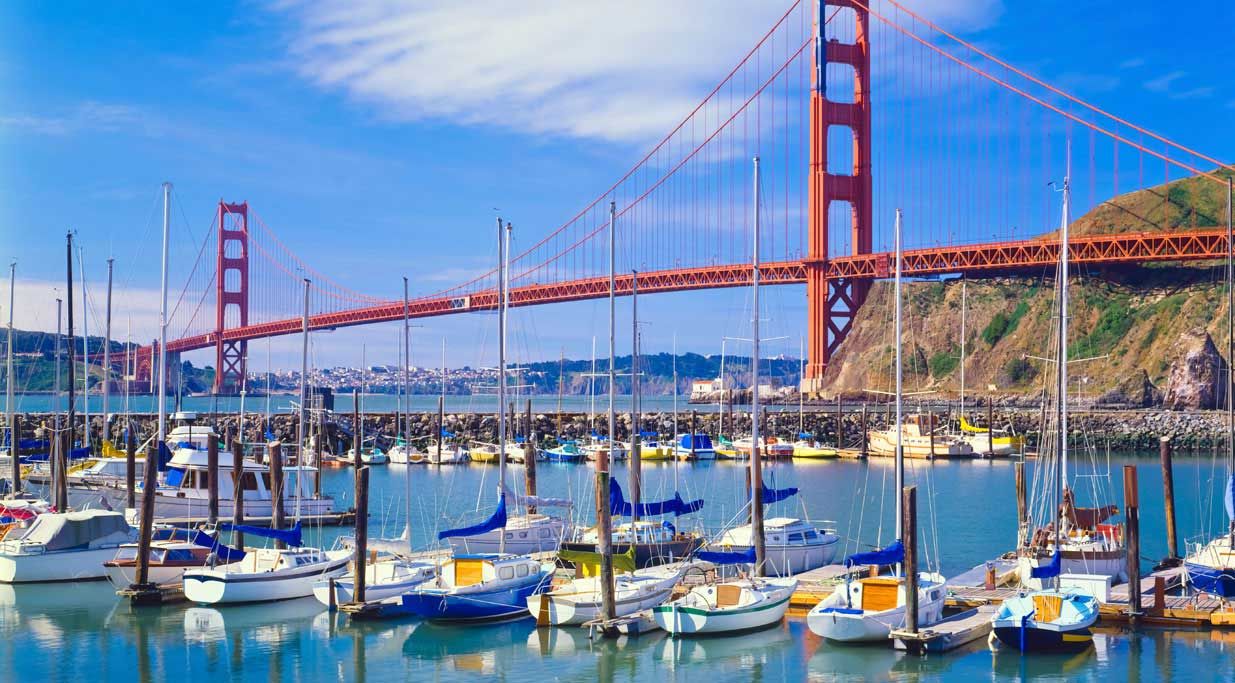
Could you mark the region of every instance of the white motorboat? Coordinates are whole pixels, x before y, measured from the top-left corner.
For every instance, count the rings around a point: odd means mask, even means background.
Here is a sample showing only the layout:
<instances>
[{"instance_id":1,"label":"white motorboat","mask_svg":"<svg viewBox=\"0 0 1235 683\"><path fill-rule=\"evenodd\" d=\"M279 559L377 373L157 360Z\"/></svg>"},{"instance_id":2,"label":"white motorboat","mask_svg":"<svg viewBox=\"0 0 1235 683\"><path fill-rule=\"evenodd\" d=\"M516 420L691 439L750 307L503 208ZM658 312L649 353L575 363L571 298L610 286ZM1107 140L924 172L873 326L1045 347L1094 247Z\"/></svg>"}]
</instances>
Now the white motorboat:
<instances>
[{"instance_id":1,"label":"white motorboat","mask_svg":"<svg viewBox=\"0 0 1235 683\"><path fill-rule=\"evenodd\" d=\"M136 540L137 532L127 522L122 513L104 510L88 510L79 512L39 514L19 538L7 539L0 543L0 582L9 583L88 580L105 578L103 563L113 558L120 545Z\"/></svg>"},{"instance_id":2,"label":"white motorboat","mask_svg":"<svg viewBox=\"0 0 1235 683\"><path fill-rule=\"evenodd\" d=\"M586 459L590 461L595 461L599 455L609 451L609 444L607 440L602 439L598 439L583 445L581 448L584 453ZM627 448L619 441L610 454L610 460L624 460L627 456Z\"/></svg>"},{"instance_id":3,"label":"white motorboat","mask_svg":"<svg viewBox=\"0 0 1235 683\"><path fill-rule=\"evenodd\" d=\"M974 449L960 437L938 433L931 436L933 416L909 416L902 426L900 436L905 458L930 459L942 457L973 457ZM868 448L871 454L892 457L896 455L897 433L895 427L884 430L873 430L869 432Z\"/></svg>"},{"instance_id":4,"label":"white motorboat","mask_svg":"<svg viewBox=\"0 0 1235 683\"><path fill-rule=\"evenodd\" d=\"M808 626L812 632L830 640L846 642L871 641L887 641L892 630L902 627L905 623L906 583L904 577L878 576L851 580L838 586L833 593L811 610L807 617ZM918 577L918 627L927 627L941 620L946 594L945 579L938 574L922 572Z\"/></svg>"},{"instance_id":5,"label":"white motorboat","mask_svg":"<svg viewBox=\"0 0 1235 683\"><path fill-rule=\"evenodd\" d=\"M211 548L192 542L191 537L196 531L187 532L176 529L156 529L150 545L148 568L148 581L158 586L181 586L184 571L205 566L211 561ZM103 563L107 578L117 589L126 588L136 583L137 560L139 555L139 543L127 543L119 547L113 558Z\"/></svg>"},{"instance_id":6,"label":"white motorboat","mask_svg":"<svg viewBox=\"0 0 1235 683\"><path fill-rule=\"evenodd\" d=\"M796 579L779 578L763 579L752 578L694 587L682 597L653 608L652 615L656 625L674 636L731 633L756 630L778 623L783 619L798 583Z\"/></svg>"},{"instance_id":7,"label":"white motorboat","mask_svg":"<svg viewBox=\"0 0 1235 683\"><path fill-rule=\"evenodd\" d=\"M320 579L341 576L346 570L353 553L346 549L326 551L314 548L293 547L284 549L264 548L247 550L243 559L226 565L188 570L183 575L184 595L191 603L208 604L263 602L306 597L314 594L314 586Z\"/></svg>"},{"instance_id":8,"label":"white motorboat","mask_svg":"<svg viewBox=\"0 0 1235 683\"><path fill-rule=\"evenodd\" d=\"M833 529L817 528L805 521L795 518L778 517L764 520L765 556L764 573L773 576L791 576L832 563L839 547L839 537ZM717 543L711 545L710 550L740 550L751 547L753 542L751 525L747 524L724 532Z\"/></svg>"},{"instance_id":9,"label":"white motorboat","mask_svg":"<svg viewBox=\"0 0 1235 683\"><path fill-rule=\"evenodd\" d=\"M362 448L361 455L361 460L362 464L371 465L387 464L389 460L386 453L375 446L371 448ZM354 462L355 456L355 449L353 448L348 450L345 457L349 461Z\"/></svg>"},{"instance_id":10,"label":"white motorboat","mask_svg":"<svg viewBox=\"0 0 1235 683\"><path fill-rule=\"evenodd\" d=\"M681 435L675 449L675 455L680 460L714 460L717 456L712 440L707 434L698 433Z\"/></svg>"},{"instance_id":11,"label":"white motorboat","mask_svg":"<svg viewBox=\"0 0 1235 683\"><path fill-rule=\"evenodd\" d=\"M452 537L448 540L455 553L472 554L491 554L501 552L502 535L505 535L505 554L524 555L537 552L556 551L564 538L571 532L570 526L565 520L538 513L534 514L508 516L505 528L497 528L474 536Z\"/></svg>"},{"instance_id":12,"label":"white motorboat","mask_svg":"<svg viewBox=\"0 0 1235 683\"><path fill-rule=\"evenodd\" d=\"M537 620L538 625L577 625L601 617L601 578L596 575L577 578L546 593L530 596L527 601L528 610ZM686 572L700 564L693 560L680 563L655 566L615 575L615 617L627 616L663 603Z\"/></svg>"},{"instance_id":13,"label":"white motorboat","mask_svg":"<svg viewBox=\"0 0 1235 683\"><path fill-rule=\"evenodd\" d=\"M410 464L416 462L421 462L424 455L421 451L411 444L399 440L396 444L391 447L387 452L389 463L394 464Z\"/></svg>"},{"instance_id":14,"label":"white motorboat","mask_svg":"<svg viewBox=\"0 0 1235 683\"><path fill-rule=\"evenodd\" d=\"M365 602L377 602L396 597L433 578L439 570L439 562L411 561L395 556L391 556L365 565ZM313 585L313 595L324 605L332 605L330 592L332 584L335 592L333 604L337 605L352 602L355 580L355 572L350 570L336 578L320 578Z\"/></svg>"},{"instance_id":15,"label":"white motorboat","mask_svg":"<svg viewBox=\"0 0 1235 683\"><path fill-rule=\"evenodd\" d=\"M460 445L448 443L441 443L439 456L438 443L434 441L427 444L423 452L411 452L410 459L411 464L461 464L469 461L469 452Z\"/></svg>"}]
</instances>

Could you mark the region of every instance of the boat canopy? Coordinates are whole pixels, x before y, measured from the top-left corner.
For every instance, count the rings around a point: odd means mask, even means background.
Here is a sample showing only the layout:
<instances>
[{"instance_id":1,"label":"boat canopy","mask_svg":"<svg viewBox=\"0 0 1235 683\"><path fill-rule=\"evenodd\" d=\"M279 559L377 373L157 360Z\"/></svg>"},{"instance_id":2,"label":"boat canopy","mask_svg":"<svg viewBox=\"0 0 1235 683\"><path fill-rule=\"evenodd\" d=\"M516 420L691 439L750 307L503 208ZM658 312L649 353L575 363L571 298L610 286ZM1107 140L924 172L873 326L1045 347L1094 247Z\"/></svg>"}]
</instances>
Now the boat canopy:
<instances>
[{"instance_id":1,"label":"boat canopy","mask_svg":"<svg viewBox=\"0 0 1235 683\"><path fill-rule=\"evenodd\" d=\"M900 540L896 540L888 546L879 550L852 554L845 559L845 567L864 565L889 565L902 562L905 554L904 547Z\"/></svg>"},{"instance_id":2,"label":"boat canopy","mask_svg":"<svg viewBox=\"0 0 1235 683\"><path fill-rule=\"evenodd\" d=\"M84 550L96 545L117 544L130 540L133 531L122 513L103 510L86 510L88 511L38 515L26 533L20 540L25 543L40 544L48 551Z\"/></svg>"},{"instance_id":3,"label":"boat canopy","mask_svg":"<svg viewBox=\"0 0 1235 683\"><path fill-rule=\"evenodd\" d=\"M703 507L705 501L701 499L686 503L677 491L673 499L649 503L640 503L637 507L625 500L622 489L616 480L611 479L609 495L610 511L613 516L646 517L670 514L677 516L694 513Z\"/></svg>"},{"instance_id":4,"label":"boat canopy","mask_svg":"<svg viewBox=\"0 0 1235 683\"><path fill-rule=\"evenodd\" d=\"M757 560L754 547L749 545L745 550L724 552L716 551L702 551L697 553L697 557L701 560L717 564L755 564Z\"/></svg>"},{"instance_id":5,"label":"boat canopy","mask_svg":"<svg viewBox=\"0 0 1235 683\"><path fill-rule=\"evenodd\" d=\"M293 528L284 530L253 526L224 523L220 525L220 529L250 534L279 541L293 547L299 547L303 544L301 523L298 521Z\"/></svg>"},{"instance_id":6,"label":"boat canopy","mask_svg":"<svg viewBox=\"0 0 1235 683\"><path fill-rule=\"evenodd\" d=\"M438 540L454 537L474 536L505 527L507 522L507 512L505 495L500 495L498 505L493 514L485 521L476 525L438 532Z\"/></svg>"},{"instance_id":7,"label":"boat canopy","mask_svg":"<svg viewBox=\"0 0 1235 683\"><path fill-rule=\"evenodd\" d=\"M711 439L707 434L696 434L686 434L681 436L679 440L679 447L686 450L694 449L695 450L713 450L713 443Z\"/></svg>"}]
</instances>

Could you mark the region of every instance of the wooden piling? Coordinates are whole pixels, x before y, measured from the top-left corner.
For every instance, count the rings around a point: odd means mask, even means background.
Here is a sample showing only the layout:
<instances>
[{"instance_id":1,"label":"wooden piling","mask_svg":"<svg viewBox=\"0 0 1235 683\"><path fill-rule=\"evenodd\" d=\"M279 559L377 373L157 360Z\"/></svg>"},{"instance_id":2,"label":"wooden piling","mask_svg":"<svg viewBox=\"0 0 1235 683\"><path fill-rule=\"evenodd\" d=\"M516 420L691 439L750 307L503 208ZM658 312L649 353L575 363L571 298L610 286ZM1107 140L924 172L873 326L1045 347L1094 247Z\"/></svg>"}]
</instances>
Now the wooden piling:
<instances>
[{"instance_id":1,"label":"wooden piling","mask_svg":"<svg viewBox=\"0 0 1235 683\"><path fill-rule=\"evenodd\" d=\"M1142 613L1141 604L1139 522L1139 501L1136 469L1134 465L1124 465L1124 490L1126 533L1127 571L1129 586L1129 618L1135 622Z\"/></svg>"},{"instance_id":2,"label":"wooden piling","mask_svg":"<svg viewBox=\"0 0 1235 683\"><path fill-rule=\"evenodd\" d=\"M1178 560L1179 556L1177 540L1177 530L1173 478L1172 449L1170 437L1160 437L1160 453L1162 473L1168 554L1167 561Z\"/></svg>"},{"instance_id":3,"label":"wooden piling","mask_svg":"<svg viewBox=\"0 0 1235 683\"><path fill-rule=\"evenodd\" d=\"M354 583L353 594L353 602L363 604L365 600L366 584L366 573L365 566L367 553L369 486L369 466L357 468L356 475L357 487L356 510L355 543L353 566Z\"/></svg>"},{"instance_id":4,"label":"wooden piling","mask_svg":"<svg viewBox=\"0 0 1235 683\"><path fill-rule=\"evenodd\" d=\"M269 445L269 464L271 480L272 528L277 529L283 529L285 525L284 510L284 489L282 446L281 442L276 440ZM284 548L283 542L277 542L277 547Z\"/></svg>"},{"instance_id":5,"label":"wooden piling","mask_svg":"<svg viewBox=\"0 0 1235 683\"><path fill-rule=\"evenodd\" d=\"M916 486L906 486L902 492L902 541L905 550L904 561L905 591L906 604L905 613L905 630L912 634L918 631L918 566L916 508Z\"/></svg>"},{"instance_id":6,"label":"wooden piling","mask_svg":"<svg viewBox=\"0 0 1235 683\"><path fill-rule=\"evenodd\" d=\"M230 446L233 462L233 484L234 488L233 505L233 514L232 523L237 526L244 524L244 457L243 446L239 439L233 437L230 441ZM244 546L244 538L242 532L233 532L232 544L235 548L243 550Z\"/></svg>"},{"instance_id":7,"label":"wooden piling","mask_svg":"<svg viewBox=\"0 0 1235 683\"><path fill-rule=\"evenodd\" d=\"M153 453L147 455L144 472L137 564L134 583L129 589L147 590L152 587L149 580L149 568L150 550L155 512L155 500L157 488L157 473L158 455L163 445L156 438L153 443Z\"/></svg>"},{"instance_id":8,"label":"wooden piling","mask_svg":"<svg viewBox=\"0 0 1235 683\"><path fill-rule=\"evenodd\" d=\"M537 453L535 445L535 435L532 429L532 410L531 399L526 400L526 420L528 427L524 443L525 465L525 483L526 495L534 498L537 494L537 474L536 467ZM529 514L536 514L536 507L529 505L527 509Z\"/></svg>"},{"instance_id":9,"label":"wooden piling","mask_svg":"<svg viewBox=\"0 0 1235 683\"><path fill-rule=\"evenodd\" d=\"M217 525L219 512L218 493L218 467L219 463L218 454L218 440L212 436L208 440L207 456L208 516L208 523L212 526Z\"/></svg>"},{"instance_id":10,"label":"wooden piling","mask_svg":"<svg viewBox=\"0 0 1235 683\"><path fill-rule=\"evenodd\" d=\"M612 522L609 504L610 482L610 454L617 430L609 428L609 448L598 450L596 458L596 480L595 484L598 549L601 556L600 567L602 610L601 617L606 620L614 620L616 613L614 574L612 551Z\"/></svg>"},{"instance_id":11,"label":"wooden piling","mask_svg":"<svg viewBox=\"0 0 1235 683\"><path fill-rule=\"evenodd\" d=\"M136 437L134 428L130 420L126 428L126 509L134 509L136 506L135 483L136 479Z\"/></svg>"}]
</instances>

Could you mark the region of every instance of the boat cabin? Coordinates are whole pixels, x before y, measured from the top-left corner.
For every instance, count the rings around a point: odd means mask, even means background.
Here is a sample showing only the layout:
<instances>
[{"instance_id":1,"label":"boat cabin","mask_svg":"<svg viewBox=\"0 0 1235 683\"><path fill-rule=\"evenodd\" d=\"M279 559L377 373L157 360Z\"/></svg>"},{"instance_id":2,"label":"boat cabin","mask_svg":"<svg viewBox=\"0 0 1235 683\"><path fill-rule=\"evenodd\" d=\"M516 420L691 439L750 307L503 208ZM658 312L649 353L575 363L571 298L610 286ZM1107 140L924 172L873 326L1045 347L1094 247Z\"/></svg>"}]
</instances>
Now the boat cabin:
<instances>
[{"instance_id":1,"label":"boat cabin","mask_svg":"<svg viewBox=\"0 0 1235 683\"><path fill-rule=\"evenodd\" d=\"M765 520L764 539L768 546L802 547L827 544L831 541L824 536L825 532L800 519L794 518L777 517ZM752 529L749 524L728 531L722 536L721 544L735 546L752 546Z\"/></svg>"},{"instance_id":2,"label":"boat cabin","mask_svg":"<svg viewBox=\"0 0 1235 683\"><path fill-rule=\"evenodd\" d=\"M526 578L541 571L540 563L523 556L492 554L458 554L450 562L442 566L441 584L458 588L498 581L508 581Z\"/></svg>"}]
</instances>

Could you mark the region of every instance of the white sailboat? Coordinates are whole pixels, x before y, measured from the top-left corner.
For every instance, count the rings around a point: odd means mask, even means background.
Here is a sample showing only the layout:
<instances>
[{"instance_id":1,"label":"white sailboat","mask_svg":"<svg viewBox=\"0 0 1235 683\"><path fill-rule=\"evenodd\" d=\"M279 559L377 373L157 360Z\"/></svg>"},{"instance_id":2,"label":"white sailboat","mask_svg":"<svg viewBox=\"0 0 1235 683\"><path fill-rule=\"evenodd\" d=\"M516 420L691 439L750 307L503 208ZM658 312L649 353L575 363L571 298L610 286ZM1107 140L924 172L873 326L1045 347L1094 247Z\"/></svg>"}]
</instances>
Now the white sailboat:
<instances>
[{"instance_id":1,"label":"white sailboat","mask_svg":"<svg viewBox=\"0 0 1235 683\"><path fill-rule=\"evenodd\" d=\"M295 491L295 526L289 530L239 525L221 525L225 529L275 540L282 547L239 550L221 545L216 537L211 546L217 556L228 564L185 571L183 578L184 594L189 601L204 604L263 602L306 597L313 594L314 583L319 579L343 574L352 555L351 549L342 548L329 551L303 546L300 519L302 504L303 477L298 476ZM309 295L310 281L305 279L302 333L306 346L308 337ZM306 468L297 466L298 473ZM302 383L307 380L302 373Z\"/></svg>"},{"instance_id":2,"label":"white sailboat","mask_svg":"<svg viewBox=\"0 0 1235 683\"><path fill-rule=\"evenodd\" d=\"M789 606L789 601L798 584L796 578L765 578L766 564L765 530L763 512L762 453L756 449L751 452L750 464L751 548L745 552L705 552L699 554L700 559L718 563L752 562L752 576L694 587L684 596L652 609L652 616L656 624L673 636L733 633L764 628L781 622ZM761 191L759 171L759 157L754 157L754 196L752 294L752 411L752 443L760 443L759 406L760 320L761 311L759 303Z\"/></svg>"},{"instance_id":3,"label":"white sailboat","mask_svg":"<svg viewBox=\"0 0 1235 683\"><path fill-rule=\"evenodd\" d=\"M895 515L897 540L885 549L851 555L846 561L847 566L875 565L879 566L895 564L898 570L895 575L866 577L855 580L848 573L844 583L809 612L807 622L812 632L830 640L846 642L887 640L893 630L902 626L906 622L907 586L905 577L900 575L900 564L904 557L901 492L904 487L904 451L902 437L902 367L901 356L902 310L901 283L902 274L901 211L896 212L895 235L895 274L894 289L895 311L896 436ZM936 573L921 572L917 580L918 626L929 626L941 620L946 594L945 578Z\"/></svg>"}]
</instances>

